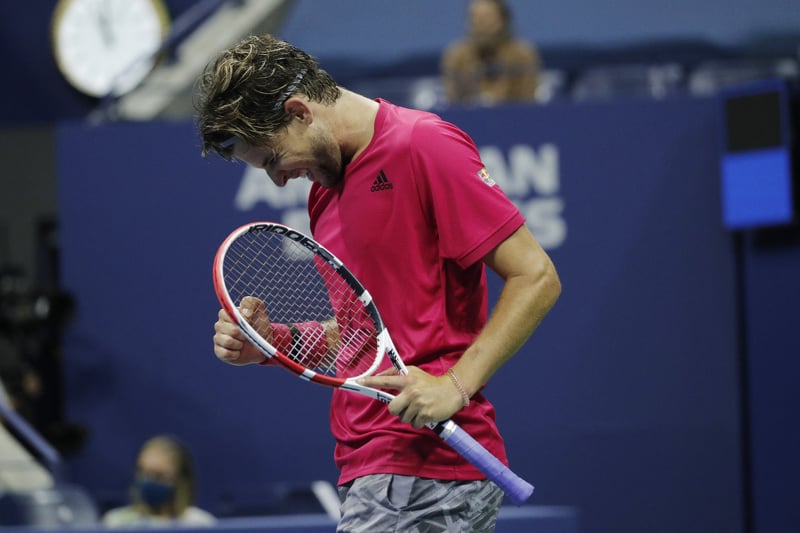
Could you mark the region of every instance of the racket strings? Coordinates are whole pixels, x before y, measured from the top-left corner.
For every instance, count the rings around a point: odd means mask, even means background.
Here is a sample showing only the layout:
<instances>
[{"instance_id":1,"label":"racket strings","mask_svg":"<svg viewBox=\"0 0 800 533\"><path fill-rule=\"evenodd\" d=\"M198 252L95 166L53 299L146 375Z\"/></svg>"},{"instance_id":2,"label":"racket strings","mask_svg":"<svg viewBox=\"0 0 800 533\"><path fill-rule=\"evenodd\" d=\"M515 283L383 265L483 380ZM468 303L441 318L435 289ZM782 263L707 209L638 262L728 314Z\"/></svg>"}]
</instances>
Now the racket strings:
<instances>
[{"instance_id":1,"label":"racket strings","mask_svg":"<svg viewBox=\"0 0 800 533\"><path fill-rule=\"evenodd\" d=\"M298 242L270 232L244 233L232 243L227 252L223 266L223 277L232 301L239 306L245 297L255 298L263 303L269 322L275 327L288 327L292 334L290 346L279 346L273 331L269 328L256 328L263 339L282 354L305 368L333 377L346 378L372 373L378 354L377 334L372 318L354 290L331 265Z\"/></svg>"}]
</instances>

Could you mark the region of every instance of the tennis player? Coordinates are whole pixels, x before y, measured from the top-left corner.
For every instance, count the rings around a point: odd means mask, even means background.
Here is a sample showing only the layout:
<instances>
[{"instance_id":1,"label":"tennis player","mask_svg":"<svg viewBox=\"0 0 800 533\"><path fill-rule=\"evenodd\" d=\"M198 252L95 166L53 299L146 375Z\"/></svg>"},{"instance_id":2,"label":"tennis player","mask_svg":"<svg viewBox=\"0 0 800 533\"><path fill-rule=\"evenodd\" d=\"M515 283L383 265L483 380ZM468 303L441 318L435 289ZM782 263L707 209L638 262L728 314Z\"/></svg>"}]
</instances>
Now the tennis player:
<instances>
[{"instance_id":1,"label":"tennis player","mask_svg":"<svg viewBox=\"0 0 800 533\"><path fill-rule=\"evenodd\" d=\"M308 53L269 35L248 37L224 52L208 65L198 85L198 124L204 155L211 152L263 169L278 187L301 177L313 182L307 203L313 237L344 261L371 293L402 357L409 365L408 376L387 373L363 379L365 385L392 390L398 396L387 406L370 398L335 390L330 410L342 508L338 531L493 531L503 494L500 489L423 425L450 417L504 463L508 462L493 407L482 392L490 377L523 345L555 303L561 284L551 261L524 224L524 218L489 175L472 140L462 130L432 114L399 107L381 99L373 100L338 86ZM232 364L264 363L265 357L245 339L222 310L215 325L214 348L217 358ZM504 280L503 290L489 318L486 265Z\"/></svg>"}]
</instances>

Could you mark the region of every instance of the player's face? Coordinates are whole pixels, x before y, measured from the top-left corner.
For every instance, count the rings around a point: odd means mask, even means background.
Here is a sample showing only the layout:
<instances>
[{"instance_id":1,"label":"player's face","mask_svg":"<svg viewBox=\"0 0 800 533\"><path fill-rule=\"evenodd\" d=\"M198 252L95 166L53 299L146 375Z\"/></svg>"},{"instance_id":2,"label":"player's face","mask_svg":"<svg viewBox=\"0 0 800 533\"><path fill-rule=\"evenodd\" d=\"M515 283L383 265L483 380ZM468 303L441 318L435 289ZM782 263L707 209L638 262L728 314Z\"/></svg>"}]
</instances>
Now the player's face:
<instances>
[{"instance_id":1,"label":"player's face","mask_svg":"<svg viewBox=\"0 0 800 533\"><path fill-rule=\"evenodd\" d=\"M469 20L470 30L474 38L479 40L497 38L504 30L504 21L498 7L492 2L488 2L481 0L476 0L471 3L469 7Z\"/></svg>"},{"instance_id":2,"label":"player's face","mask_svg":"<svg viewBox=\"0 0 800 533\"><path fill-rule=\"evenodd\" d=\"M252 166L264 169L272 181L279 187L285 186L290 179L306 178L325 187L332 187L340 182L344 172L340 147L328 132L318 127L311 127L292 120L285 130L276 136L269 146L250 146L238 141L234 149L234 156Z\"/></svg>"},{"instance_id":3,"label":"player's face","mask_svg":"<svg viewBox=\"0 0 800 533\"><path fill-rule=\"evenodd\" d=\"M137 460L137 467L136 474L153 480L172 485L177 482L178 475L175 457L170 451L161 446L151 445L142 450Z\"/></svg>"}]
</instances>

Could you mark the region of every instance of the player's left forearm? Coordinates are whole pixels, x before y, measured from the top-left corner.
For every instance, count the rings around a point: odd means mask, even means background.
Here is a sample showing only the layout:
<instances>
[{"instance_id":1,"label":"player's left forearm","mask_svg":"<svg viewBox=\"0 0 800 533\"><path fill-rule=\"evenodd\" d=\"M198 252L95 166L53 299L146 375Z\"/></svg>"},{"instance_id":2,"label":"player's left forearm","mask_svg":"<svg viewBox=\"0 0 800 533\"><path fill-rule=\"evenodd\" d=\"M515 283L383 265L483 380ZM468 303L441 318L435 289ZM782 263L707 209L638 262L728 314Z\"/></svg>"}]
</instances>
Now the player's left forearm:
<instances>
[{"instance_id":1,"label":"player's left forearm","mask_svg":"<svg viewBox=\"0 0 800 533\"><path fill-rule=\"evenodd\" d=\"M534 273L509 276L486 325L474 342L453 368L460 381L470 397L483 386L496 371L518 351L534 332L555 303L561 291L560 280L550 260L546 256Z\"/></svg>"}]
</instances>

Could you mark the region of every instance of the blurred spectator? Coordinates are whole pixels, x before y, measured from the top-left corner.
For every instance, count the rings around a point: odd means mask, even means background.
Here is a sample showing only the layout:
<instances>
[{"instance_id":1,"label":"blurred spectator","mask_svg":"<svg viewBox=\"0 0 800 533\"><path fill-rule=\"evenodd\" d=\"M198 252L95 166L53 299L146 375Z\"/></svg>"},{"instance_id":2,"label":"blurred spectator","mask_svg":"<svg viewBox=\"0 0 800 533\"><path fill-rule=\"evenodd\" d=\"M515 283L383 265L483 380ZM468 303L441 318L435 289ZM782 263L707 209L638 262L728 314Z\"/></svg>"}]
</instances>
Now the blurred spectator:
<instances>
[{"instance_id":1,"label":"blurred spectator","mask_svg":"<svg viewBox=\"0 0 800 533\"><path fill-rule=\"evenodd\" d=\"M194 506L195 488L193 465L188 449L176 439L168 436L157 436L146 441L140 450L137 459L134 481L130 491L131 505L110 510L103 516L103 524L107 527L159 526L168 525L212 526L216 519L209 513Z\"/></svg>"},{"instance_id":2,"label":"blurred spectator","mask_svg":"<svg viewBox=\"0 0 800 533\"><path fill-rule=\"evenodd\" d=\"M534 102L541 67L540 57L534 45L522 39L515 38L512 31L512 15L504 0L470 0L468 7L468 29L466 37L448 46L442 57L441 66L447 104L492 105L509 102Z\"/></svg>"}]
</instances>

